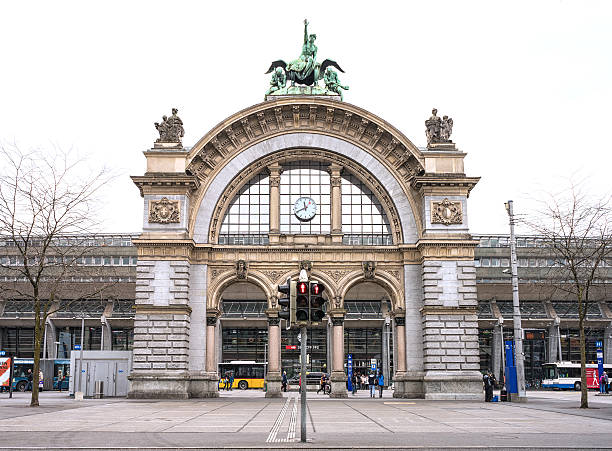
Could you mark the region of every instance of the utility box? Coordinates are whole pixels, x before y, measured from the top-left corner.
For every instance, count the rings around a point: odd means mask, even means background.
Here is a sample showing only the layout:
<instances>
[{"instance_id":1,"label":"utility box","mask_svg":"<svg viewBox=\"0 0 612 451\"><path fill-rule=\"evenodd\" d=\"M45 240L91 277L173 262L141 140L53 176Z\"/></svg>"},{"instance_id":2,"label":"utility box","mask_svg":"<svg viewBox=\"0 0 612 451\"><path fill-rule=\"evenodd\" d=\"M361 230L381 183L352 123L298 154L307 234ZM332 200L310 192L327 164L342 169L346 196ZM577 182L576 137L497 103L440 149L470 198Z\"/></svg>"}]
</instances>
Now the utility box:
<instances>
[{"instance_id":1,"label":"utility box","mask_svg":"<svg viewBox=\"0 0 612 451\"><path fill-rule=\"evenodd\" d=\"M131 371L132 363L132 351L83 351L83 358L81 376L81 390L79 390L79 383L80 351L75 351L71 353L70 366L72 370L69 387L70 394L74 395L75 391L82 391L85 397L126 397L127 395L129 386L127 377ZM97 382L101 382L100 393L96 393L96 388Z\"/></svg>"}]
</instances>

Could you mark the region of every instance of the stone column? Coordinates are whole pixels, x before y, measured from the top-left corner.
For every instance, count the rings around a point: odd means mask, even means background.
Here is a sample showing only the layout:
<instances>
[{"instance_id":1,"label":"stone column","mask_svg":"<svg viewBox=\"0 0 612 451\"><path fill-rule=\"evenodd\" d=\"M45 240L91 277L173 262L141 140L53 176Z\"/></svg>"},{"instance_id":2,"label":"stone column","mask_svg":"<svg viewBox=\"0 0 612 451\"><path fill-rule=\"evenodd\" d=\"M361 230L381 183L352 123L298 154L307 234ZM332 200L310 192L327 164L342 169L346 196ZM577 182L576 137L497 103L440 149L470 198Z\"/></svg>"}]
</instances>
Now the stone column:
<instances>
[{"instance_id":1,"label":"stone column","mask_svg":"<svg viewBox=\"0 0 612 451\"><path fill-rule=\"evenodd\" d=\"M330 397L335 398L347 398L347 391L346 387L347 377L344 372L344 329L343 324L344 320L344 316L332 316L333 332L333 348L331 380L331 392Z\"/></svg>"},{"instance_id":2,"label":"stone column","mask_svg":"<svg viewBox=\"0 0 612 451\"><path fill-rule=\"evenodd\" d=\"M332 242L337 243L342 243L342 227L341 194L341 174L342 166L331 164L329 167L331 190L331 228Z\"/></svg>"},{"instance_id":3,"label":"stone column","mask_svg":"<svg viewBox=\"0 0 612 451\"><path fill-rule=\"evenodd\" d=\"M282 168L277 162L267 167L270 173L269 180L269 193L270 201L269 220L270 228L269 235L270 243L274 244L279 242L280 228L280 184Z\"/></svg>"},{"instance_id":4,"label":"stone column","mask_svg":"<svg viewBox=\"0 0 612 451\"><path fill-rule=\"evenodd\" d=\"M394 319L395 323L397 338L397 353L395 365L396 367L396 372L399 375L406 372L406 362L405 321L405 316L397 316Z\"/></svg>"},{"instance_id":5,"label":"stone column","mask_svg":"<svg viewBox=\"0 0 612 451\"><path fill-rule=\"evenodd\" d=\"M397 361L399 354L397 343L400 339L399 329L405 332L402 336L404 340L405 354L405 373L399 373L396 363L394 378L394 397L403 398L424 398L423 376L424 378L423 335L421 311L423 304L423 292L422 267L418 264L405 264L404 269L404 302L405 310L402 315L402 309L396 309L394 318L404 317L405 326L398 329L396 320L395 333L396 343L394 348L396 353L393 360Z\"/></svg>"},{"instance_id":6,"label":"stone column","mask_svg":"<svg viewBox=\"0 0 612 451\"><path fill-rule=\"evenodd\" d=\"M215 375L218 377L217 371L216 352L216 331L217 319L218 319L216 315L207 315L206 322L206 350L205 371L210 375Z\"/></svg>"},{"instance_id":7,"label":"stone column","mask_svg":"<svg viewBox=\"0 0 612 451\"><path fill-rule=\"evenodd\" d=\"M559 335L560 333L559 328L559 324L553 324L548 327L548 338L547 342L548 360L550 362L554 362L561 359L559 355Z\"/></svg>"},{"instance_id":8,"label":"stone column","mask_svg":"<svg viewBox=\"0 0 612 451\"><path fill-rule=\"evenodd\" d=\"M268 317L268 367L266 377L266 398L275 398L282 397L281 390L281 382L280 353L281 351L280 320L276 311Z\"/></svg>"}]
</instances>

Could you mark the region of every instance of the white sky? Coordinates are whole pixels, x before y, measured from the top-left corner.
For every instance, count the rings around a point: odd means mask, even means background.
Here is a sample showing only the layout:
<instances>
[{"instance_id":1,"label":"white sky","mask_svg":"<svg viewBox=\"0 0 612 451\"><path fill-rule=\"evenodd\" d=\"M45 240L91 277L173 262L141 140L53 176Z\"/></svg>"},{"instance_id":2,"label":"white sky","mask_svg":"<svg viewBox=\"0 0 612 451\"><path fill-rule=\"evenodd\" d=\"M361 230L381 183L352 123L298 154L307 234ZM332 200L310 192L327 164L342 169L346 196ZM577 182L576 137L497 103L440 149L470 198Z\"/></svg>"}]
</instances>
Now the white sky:
<instances>
[{"instance_id":1,"label":"white sky","mask_svg":"<svg viewBox=\"0 0 612 451\"><path fill-rule=\"evenodd\" d=\"M235 112L261 101L270 79L264 73L273 59L294 60L301 51L304 16L310 21L309 31L317 34L318 59L334 58L346 72L340 80L351 87L344 100L373 112L397 127L417 146L425 146L424 121L434 106L454 119L453 139L466 156L466 174L483 178L470 195L469 212L472 233L508 233L504 201L512 198L519 213L544 192L552 191L572 175L588 179L596 195L612 191L610 171L612 156L609 133L612 122L612 2L564 1L306 2L234 2L138 1L5 1L0 4L0 41L3 47L0 74L0 143L17 143L22 149L57 146L90 155L94 164L112 167L119 175L107 188L103 230L111 232L140 232L143 202L128 176L144 174L145 160L142 151L151 147L158 134L152 124L176 106L187 130L183 143L190 147L213 126Z\"/></svg>"}]
</instances>

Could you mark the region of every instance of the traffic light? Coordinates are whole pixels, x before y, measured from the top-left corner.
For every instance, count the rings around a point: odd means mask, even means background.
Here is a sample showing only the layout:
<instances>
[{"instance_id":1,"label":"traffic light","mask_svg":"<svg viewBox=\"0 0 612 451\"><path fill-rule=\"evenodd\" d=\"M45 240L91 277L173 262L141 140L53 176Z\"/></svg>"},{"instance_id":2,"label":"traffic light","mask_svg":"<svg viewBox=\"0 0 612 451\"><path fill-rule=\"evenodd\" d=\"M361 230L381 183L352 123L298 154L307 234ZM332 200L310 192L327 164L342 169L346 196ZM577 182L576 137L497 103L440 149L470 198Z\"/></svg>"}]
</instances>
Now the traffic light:
<instances>
[{"instance_id":1,"label":"traffic light","mask_svg":"<svg viewBox=\"0 0 612 451\"><path fill-rule=\"evenodd\" d=\"M296 292L296 307L295 320L298 324L302 323L307 323L309 320L309 289L308 282L297 282Z\"/></svg>"},{"instance_id":2,"label":"traffic light","mask_svg":"<svg viewBox=\"0 0 612 451\"><path fill-rule=\"evenodd\" d=\"M309 318L311 324L320 323L325 315L324 307L325 303L323 296L325 288L323 285L318 282L309 282L310 306L309 310L310 314Z\"/></svg>"},{"instance_id":3,"label":"traffic light","mask_svg":"<svg viewBox=\"0 0 612 451\"><path fill-rule=\"evenodd\" d=\"M296 301L296 282L288 278L284 285L278 285L278 292L286 296L279 298L278 302L281 309L279 313L279 318L287 320L287 328L289 328L295 323Z\"/></svg>"}]
</instances>

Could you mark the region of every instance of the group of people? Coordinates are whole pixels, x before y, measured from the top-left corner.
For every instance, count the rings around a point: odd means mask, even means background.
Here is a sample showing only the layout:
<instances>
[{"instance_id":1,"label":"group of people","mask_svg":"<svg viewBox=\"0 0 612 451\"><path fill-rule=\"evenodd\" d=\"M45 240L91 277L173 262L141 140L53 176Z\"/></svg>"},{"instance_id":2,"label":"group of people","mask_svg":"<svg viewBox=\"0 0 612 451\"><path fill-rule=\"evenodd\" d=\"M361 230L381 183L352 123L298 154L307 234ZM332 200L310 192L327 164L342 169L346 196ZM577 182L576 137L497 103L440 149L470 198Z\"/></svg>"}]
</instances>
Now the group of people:
<instances>
[{"instance_id":1,"label":"group of people","mask_svg":"<svg viewBox=\"0 0 612 451\"><path fill-rule=\"evenodd\" d=\"M608 375L606 371L605 372L604 370L599 379L599 383L600 393L602 393L609 394L609 379Z\"/></svg>"},{"instance_id":2,"label":"group of people","mask_svg":"<svg viewBox=\"0 0 612 451\"><path fill-rule=\"evenodd\" d=\"M370 372L369 374L361 373L354 373L351 380L352 388L352 394L355 395L358 389L368 389L371 398L375 398L377 389L379 393L379 398L382 398L385 383L383 374L380 370L377 374Z\"/></svg>"},{"instance_id":3,"label":"group of people","mask_svg":"<svg viewBox=\"0 0 612 451\"><path fill-rule=\"evenodd\" d=\"M224 384L224 390L226 390L231 391L234 381L234 376L233 372L229 371L224 374L222 379Z\"/></svg>"}]
</instances>

